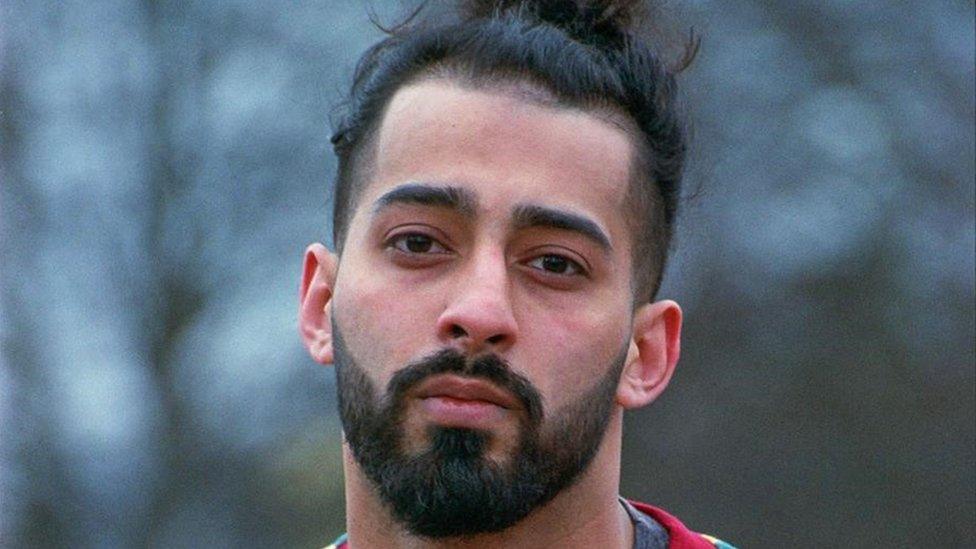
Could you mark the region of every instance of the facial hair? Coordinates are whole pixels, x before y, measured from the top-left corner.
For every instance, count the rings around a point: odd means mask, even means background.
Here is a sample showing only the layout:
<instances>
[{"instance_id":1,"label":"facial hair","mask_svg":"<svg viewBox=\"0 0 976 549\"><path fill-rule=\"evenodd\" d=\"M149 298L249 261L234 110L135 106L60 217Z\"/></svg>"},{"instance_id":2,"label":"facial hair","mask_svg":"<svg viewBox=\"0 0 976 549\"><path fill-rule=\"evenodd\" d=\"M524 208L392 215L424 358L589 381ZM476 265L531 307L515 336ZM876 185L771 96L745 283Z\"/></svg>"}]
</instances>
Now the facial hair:
<instances>
[{"instance_id":1,"label":"facial hair","mask_svg":"<svg viewBox=\"0 0 976 549\"><path fill-rule=\"evenodd\" d=\"M337 322L333 320L333 343L340 417L352 455L396 520L414 535L430 538L463 537L504 530L522 519L576 481L590 464L602 441L613 407L613 399L625 360L625 347L606 373L592 388L546 418L540 392L525 378L516 373L500 358L490 353L470 360L454 349L446 349L404 367L393 375L383 396L378 395L373 382L347 349ZM408 392L430 376L447 373L483 379L512 394L525 410L520 421L518 443L504 466L485 455L492 433L483 430L432 425L427 430L429 441L421 453L407 454L403 424Z\"/></svg>"}]
</instances>

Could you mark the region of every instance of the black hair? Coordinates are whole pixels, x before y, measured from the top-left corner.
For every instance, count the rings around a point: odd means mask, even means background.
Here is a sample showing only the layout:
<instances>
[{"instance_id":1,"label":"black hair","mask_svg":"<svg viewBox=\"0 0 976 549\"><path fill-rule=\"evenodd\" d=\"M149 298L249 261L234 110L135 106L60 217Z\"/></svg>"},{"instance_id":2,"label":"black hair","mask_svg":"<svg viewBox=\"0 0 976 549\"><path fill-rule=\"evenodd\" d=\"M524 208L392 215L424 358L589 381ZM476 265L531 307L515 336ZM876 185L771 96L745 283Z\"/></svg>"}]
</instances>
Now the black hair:
<instances>
[{"instance_id":1,"label":"black hair","mask_svg":"<svg viewBox=\"0 0 976 549\"><path fill-rule=\"evenodd\" d=\"M677 100L675 75L689 64L699 45L692 33L679 60L669 65L662 59L660 43L647 33L655 27L647 20L651 9L639 0L471 0L453 4L453 9L419 17L425 3L399 25L385 30L389 35L366 51L358 64L344 113L339 116L331 141L339 161L333 201L333 242L341 254L352 211L365 180L376 134L389 101L399 88L427 77L445 77L473 87L500 87L524 83L552 98L554 105L613 113L634 127L636 156L626 200L633 239L633 280L635 304L653 299L660 286L676 220L687 142L684 121Z\"/></svg>"}]
</instances>

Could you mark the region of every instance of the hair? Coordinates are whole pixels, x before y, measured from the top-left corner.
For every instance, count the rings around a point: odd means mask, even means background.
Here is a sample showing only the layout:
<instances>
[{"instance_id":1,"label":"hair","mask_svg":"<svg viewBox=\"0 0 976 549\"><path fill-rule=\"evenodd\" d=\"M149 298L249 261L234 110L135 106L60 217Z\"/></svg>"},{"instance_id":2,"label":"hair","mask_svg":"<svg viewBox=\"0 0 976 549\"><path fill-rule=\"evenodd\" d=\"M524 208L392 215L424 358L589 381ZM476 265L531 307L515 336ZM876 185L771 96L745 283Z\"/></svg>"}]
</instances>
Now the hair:
<instances>
[{"instance_id":1,"label":"hair","mask_svg":"<svg viewBox=\"0 0 976 549\"><path fill-rule=\"evenodd\" d=\"M529 87L529 99L541 96L554 106L600 112L625 121L636 147L625 201L632 238L634 304L654 299L660 286L674 231L687 146L686 128L678 100L675 76L692 61L700 43L692 32L675 62L668 64L663 58L660 35L650 18L651 9L640 0L466 0L423 18L418 15L428 7L426 2L394 28L382 28L388 36L367 50L358 63L344 111L337 119L331 140L338 160L333 207L333 242L341 256L351 214L368 177L375 138L390 100L401 87L429 78L446 78L468 87L507 90Z\"/></svg>"}]
</instances>

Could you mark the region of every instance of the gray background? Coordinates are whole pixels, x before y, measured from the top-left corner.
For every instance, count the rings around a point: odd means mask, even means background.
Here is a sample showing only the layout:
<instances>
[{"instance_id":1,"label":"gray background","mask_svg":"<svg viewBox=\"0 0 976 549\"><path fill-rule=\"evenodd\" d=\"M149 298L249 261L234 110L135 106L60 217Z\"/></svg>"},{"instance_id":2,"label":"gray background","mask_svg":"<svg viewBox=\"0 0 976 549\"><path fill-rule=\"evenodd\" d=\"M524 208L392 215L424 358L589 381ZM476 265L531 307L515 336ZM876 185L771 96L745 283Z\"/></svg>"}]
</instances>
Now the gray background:
<instances>
[{"instance_id":1,"label":"gray background","mask_svg":"<svg viewBox=\"0 0 976 549\"><path fill-rule=\"evenodd\" d=\"M39 1L1 0L0 19L0 546L322 546L343 530L342 482L332 372L315 365L299 346L295 317L300 258L307 242L328 240L327 191L334 169L328 122L360 52L380 35L368 22L366 2ZM679 300L687 313L684 354L670 389L656 404L627 418L622 493L666 507L692 526L745 546L964 546L974 539L974 91L974 7L969 1L897 2L702 0L670 4L705 37L700 57L682 80L694 113L695 143L688 188L701 191L687 202L663 296ZM386 18L398 10L375 0L372 6Z\"/></svg>"}]
</instances>

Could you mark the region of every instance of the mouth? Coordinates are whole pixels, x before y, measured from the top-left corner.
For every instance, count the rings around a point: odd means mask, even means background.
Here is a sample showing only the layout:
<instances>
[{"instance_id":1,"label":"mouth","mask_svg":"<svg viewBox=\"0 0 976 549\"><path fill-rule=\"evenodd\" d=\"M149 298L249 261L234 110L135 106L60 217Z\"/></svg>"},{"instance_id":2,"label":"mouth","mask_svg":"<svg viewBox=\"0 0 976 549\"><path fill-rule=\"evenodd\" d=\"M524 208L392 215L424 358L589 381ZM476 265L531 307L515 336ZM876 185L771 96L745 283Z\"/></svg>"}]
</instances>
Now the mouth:
<instances>
[{"instance_id":1,"label":"mouth","mask_svg":"<svg viewBox=\"0 0 976 549\"><path fill-rule=\"evenodd\" d=\"M487 381L462 377L454 375L439 375L421 384L417 392L417 397L422 399L435 398L443 398L462 402L483 403L494 405L509 410L519 408L518 403L512 395Z\"/></svg>"},{"instance_id":2,"label":"mouth","mask_svg":"<svg viewBox=\"0 0 976 549\"><path fill-rule=\"evenodd\" d=\"M421 401L422 408L433 422L449 427L484 428L501 419L509 412L521 408L513 395L489 382L479 379L474 379L448 374L436 376L421 384L416 393L417 398Z\"/></svg>"}]
</instances>

